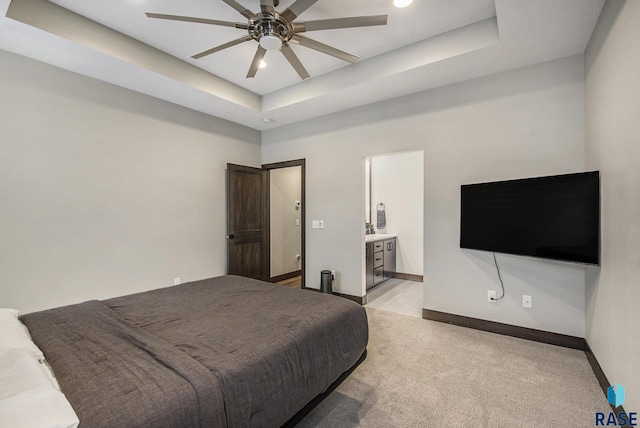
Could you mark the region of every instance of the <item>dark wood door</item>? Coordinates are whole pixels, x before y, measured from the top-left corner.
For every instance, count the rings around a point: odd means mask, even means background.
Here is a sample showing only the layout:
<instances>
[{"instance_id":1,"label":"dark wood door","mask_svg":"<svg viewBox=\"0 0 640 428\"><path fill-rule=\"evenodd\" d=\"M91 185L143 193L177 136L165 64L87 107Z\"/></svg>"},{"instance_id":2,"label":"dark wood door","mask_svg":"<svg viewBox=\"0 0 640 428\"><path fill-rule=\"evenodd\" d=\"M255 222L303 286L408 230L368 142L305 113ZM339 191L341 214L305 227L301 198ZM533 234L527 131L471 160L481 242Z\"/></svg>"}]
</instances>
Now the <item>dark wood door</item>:
<instances>
[{"instance_id":1,"label":"dark wood door","mask_svg":"<svg viewBox=\"0 0 640 428\"><path fill-rule=\"evenodd\" d=\"M264 280L269 279L268 258L269 245L268 210L268 177L267 170L231 164L227 164L227 274L237 275Z\"/></svg>"}]
</instances>

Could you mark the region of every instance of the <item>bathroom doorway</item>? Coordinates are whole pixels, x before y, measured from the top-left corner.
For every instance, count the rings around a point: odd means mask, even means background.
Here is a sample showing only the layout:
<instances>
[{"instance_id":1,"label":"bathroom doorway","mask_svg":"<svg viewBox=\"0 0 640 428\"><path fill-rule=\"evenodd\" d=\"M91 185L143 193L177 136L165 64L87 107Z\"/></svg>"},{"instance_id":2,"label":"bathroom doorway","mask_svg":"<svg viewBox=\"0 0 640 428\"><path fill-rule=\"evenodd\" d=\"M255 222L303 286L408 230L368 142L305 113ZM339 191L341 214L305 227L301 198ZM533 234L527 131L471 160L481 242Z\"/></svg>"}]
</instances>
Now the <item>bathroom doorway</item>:
<instances>
[{"instance_id":1,"label":"bathroom doorway","mask_svg":"<svg viewBox=\"0 0 640 428\"><path fill-rule=\"evenodd\" d=\"M375 284L395 283L399 281L423 282L424 242L424 151L419 151L370 156L364 159L365 200L363 230L366 255L373 257L373 263L365 263L363 277L365 284L365 291L372 286L370 279L373 274ZM395 239L395 258L394 272L388 273L386 259L378 261L374 248L368 252L368 245L384 239L385 246L389 246L389 239ZM380 269L380 264L383 265L383 281L375 277ZM372 273L368 272L368 268L375 269ZM373 289L378 288L377 284Z\"/></svg>"}]
</instances>

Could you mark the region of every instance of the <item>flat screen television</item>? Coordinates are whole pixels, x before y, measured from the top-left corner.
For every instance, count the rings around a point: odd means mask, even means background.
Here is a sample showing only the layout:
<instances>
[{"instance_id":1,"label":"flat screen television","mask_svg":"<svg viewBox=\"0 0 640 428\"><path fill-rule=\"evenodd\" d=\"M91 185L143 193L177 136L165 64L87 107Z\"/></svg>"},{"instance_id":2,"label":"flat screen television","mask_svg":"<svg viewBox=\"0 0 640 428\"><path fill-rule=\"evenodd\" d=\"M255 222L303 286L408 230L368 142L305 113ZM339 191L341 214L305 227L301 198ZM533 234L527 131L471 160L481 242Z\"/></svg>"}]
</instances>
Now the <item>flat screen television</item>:
<instances>
[{"instance_id":1,"label":"flat screen television","mask_svg":"<svg viewBox=\"0 0 640 428\"><path fill-rule=\"evenodd\" d=\"M599 264L600 204L599 171L465 185L461 185L461 205L460 248L471 249L590 264Z\"/></svg>"}]
</instances>

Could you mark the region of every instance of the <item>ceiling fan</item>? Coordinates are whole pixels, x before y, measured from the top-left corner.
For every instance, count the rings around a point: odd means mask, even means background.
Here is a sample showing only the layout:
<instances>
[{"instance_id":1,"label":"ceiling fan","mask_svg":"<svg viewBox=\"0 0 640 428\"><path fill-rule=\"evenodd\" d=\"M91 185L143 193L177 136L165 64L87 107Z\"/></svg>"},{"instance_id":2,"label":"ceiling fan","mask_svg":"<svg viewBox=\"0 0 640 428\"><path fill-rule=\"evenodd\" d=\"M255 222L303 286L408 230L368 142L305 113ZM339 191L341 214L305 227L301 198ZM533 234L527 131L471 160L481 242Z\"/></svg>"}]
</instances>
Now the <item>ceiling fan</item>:
<instances>
[{"instance_id":1,"label":"ceiling fan","mask_svg":"<svg viewBox=\"0 0 640 428\"><path fill-rule=\"evenodd\" d=\"M387 15L362 16L308 21L296 21L294 20L319 0L297 0L283 12L279 13L275 9L279 4L279 0L260 0L260 12L255 13L233 0L222 0L248 19L248 23L238 23L194 17L151 13L145 13L150 18L191 22L231 27L247 30L248 34L242 37L193 55L192 58L197 59L236 45L253 40L257 41L259 45L246 77L250 78L255 77L261 62L267 50L280 50L284 56L302 79L310 78L309 74L291 48L290 43L306 47L351 63L358 61L359 57L349 53L301 35L299 34L311 31L383 25L387 24Z\"/></svg>"}]
</instances>

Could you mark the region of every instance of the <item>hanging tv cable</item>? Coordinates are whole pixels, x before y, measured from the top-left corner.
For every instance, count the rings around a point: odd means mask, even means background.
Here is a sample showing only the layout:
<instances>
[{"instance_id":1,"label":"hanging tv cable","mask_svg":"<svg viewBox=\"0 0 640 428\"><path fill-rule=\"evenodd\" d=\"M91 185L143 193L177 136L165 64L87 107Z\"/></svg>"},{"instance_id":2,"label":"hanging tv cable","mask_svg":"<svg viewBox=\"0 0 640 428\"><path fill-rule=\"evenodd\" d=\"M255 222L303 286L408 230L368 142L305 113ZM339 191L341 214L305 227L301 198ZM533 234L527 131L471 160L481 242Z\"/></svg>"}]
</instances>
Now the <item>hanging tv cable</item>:
<instances>
[{"instance_id":1,"label":"hanging tv cable","mask_svg":"<svg viewBox=\"0 0 640 428\"><path fill-rule=\"evenodd\" d=\"M496 254L494 251L493 254L494 261L500 282L502 290L502 295L498 298L491 298L492 301L496 301L496 302L504 298L505 294L505 290L502 278L501 277L500 270L497 261Z\"/></svg>"}]
</instances>

